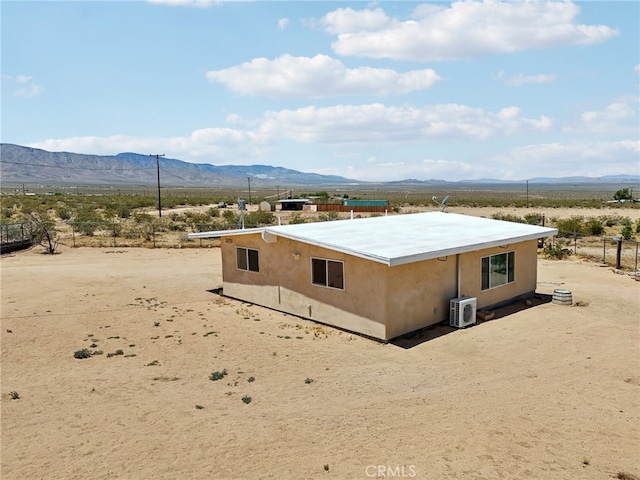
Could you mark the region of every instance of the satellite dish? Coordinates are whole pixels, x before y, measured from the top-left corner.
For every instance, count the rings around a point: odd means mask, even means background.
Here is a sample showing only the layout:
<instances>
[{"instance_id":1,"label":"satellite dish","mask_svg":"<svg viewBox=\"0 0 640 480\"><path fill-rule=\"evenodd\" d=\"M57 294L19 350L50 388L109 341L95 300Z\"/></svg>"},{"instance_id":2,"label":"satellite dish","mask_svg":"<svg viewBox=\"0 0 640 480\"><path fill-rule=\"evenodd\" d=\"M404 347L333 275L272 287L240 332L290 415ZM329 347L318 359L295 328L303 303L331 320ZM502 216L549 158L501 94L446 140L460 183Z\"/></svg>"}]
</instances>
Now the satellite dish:
<instances>
[{"instance_id":1,"label":"satellite dish","mask_svg":"<svg viewBox=\"0 0 640 480\"><path fill-rule=\"evenodd\" d=\"M440 211L444 212L445 209L447 205L446 205L449 198L449 195L446 195L441 202L439 202L437 201L437 197L435 196L432 197L432 200L441 207L442 207L442 210Z\"/></svg>"}]
</instances>

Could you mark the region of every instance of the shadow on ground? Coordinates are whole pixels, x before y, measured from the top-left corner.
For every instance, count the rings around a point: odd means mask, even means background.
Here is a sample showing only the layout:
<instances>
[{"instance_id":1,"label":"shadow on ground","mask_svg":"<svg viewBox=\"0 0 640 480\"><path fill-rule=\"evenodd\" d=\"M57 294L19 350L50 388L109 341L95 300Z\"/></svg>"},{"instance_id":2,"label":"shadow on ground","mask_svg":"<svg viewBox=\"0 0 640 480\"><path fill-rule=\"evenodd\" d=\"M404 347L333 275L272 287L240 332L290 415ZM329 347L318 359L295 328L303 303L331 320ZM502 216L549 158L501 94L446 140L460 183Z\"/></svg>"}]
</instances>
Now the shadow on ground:
<instances>
[{"instance_id":1,"label":"shadow on ground","mask_svg":"<svg viewBox=\"0 0 640 480\"><path fill-rule=\"evenodd\" d=\"M389 343L404 349L409 349L453 332L459 329L449 326L448 321L445 321L438 324L415 331L399 337L390 341ZM491 319L485 320L477 318L475 326L488 322L495 321L523 310L529 309L552 301L552 295L542 294L537 294L533 297L526 300L520 300L514 303L489 310L489 313L493 314Z\"/></svg>"}]
</instances>

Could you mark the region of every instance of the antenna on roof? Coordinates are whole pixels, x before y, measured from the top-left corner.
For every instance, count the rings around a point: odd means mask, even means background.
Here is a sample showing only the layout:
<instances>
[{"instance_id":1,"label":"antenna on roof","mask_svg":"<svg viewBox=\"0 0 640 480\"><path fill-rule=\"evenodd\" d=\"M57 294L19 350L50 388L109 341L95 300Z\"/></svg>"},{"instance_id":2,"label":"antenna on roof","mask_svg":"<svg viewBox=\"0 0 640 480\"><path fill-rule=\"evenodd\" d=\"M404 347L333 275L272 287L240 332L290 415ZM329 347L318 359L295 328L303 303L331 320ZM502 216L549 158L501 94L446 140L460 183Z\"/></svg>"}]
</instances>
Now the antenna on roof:
<instances>
[{"instance_id":1,"label":"antenna on roof","mask_svg":"<svg viewBox=\"0 0 640 480\"><path fill-rule=\"evenodd\" d=\"M441 211L444 212L447 206L447 202L449 198L449 195L446 195L441 202L438 202L436 196L432 196L432 200L441 207Z\"/></svg>"},{"instance_id":2,"label":"antenna on roof","mask_svg":"<svg viewBox=\"0 0 640 480\"><path fill-rule=\"evenodd\" d=\"M239 227L239 228L244 229L245 227L244 217L244 213L246 210L246 203L244 199L240 198L239 197L237 201L238 207L239 212L240 210Z\"/></svg>"}]
</instances>

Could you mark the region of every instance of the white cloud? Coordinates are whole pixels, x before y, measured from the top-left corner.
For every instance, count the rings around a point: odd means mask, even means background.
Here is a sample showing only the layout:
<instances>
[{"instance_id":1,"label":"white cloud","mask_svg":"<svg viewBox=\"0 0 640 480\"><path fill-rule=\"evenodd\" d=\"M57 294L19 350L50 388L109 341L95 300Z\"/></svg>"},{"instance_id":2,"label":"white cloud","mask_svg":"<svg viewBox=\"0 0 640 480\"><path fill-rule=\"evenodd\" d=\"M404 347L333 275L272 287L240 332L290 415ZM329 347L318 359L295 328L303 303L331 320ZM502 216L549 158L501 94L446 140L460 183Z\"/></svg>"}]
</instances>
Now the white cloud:
<instances>
[{"instance_id":1,"label":"white cloud","mask_svg":"<svg viewBox=\"0 0 640 480\"><path fill-rule=\"evenodd\" d=\"M292 97L313 98L353 94L384 96L395 94L402 94L429 88L441 78L431 69L416 70L400 73L390 69L363 67L347 69L342 62L326 55L319 54L313 57L296 57L286 54L273 60L258 58L227 69L207 72L206 76L209 81L222 83L235 93L246 95L262 95L275 98L288 98Z\"/></svg>"},{"instance_id":2,"label":"white cloud","mask_svg":"<svg viewBox=\"0 0 640 480\"><path fill-rule=\"evenodd\" d=\"M635 140L605 141L599 142L583 140L563 143L554 143L523 146L486 159L482 162L495 174L500 176L494 178L518 180L539 177L586 176L594 177L615 174L625 174L638 175L638 157L640 153L640 141Z\"/></svg>"},{"instance_id":3,"label":"white cloud","mask_svg":"<svg viewBox=\"0 0 640 480\"><path fill-rule=\"evenodd\" d=\"M387 106L378 103L365 105L339 105L323 108L319 108L311 106L294 110L284 110L266 113L259 131L269 136L286 137L302 143L365 145L381 145L412 144L441 139L460 139L481 140L498 135L508 135L533 130L543 130L549 128L551 120L543 116L536 119L524 118L517 107L508 107L495 112L489 112L482 109L455 104L444 104L428 105L420 108L411 106Z\"/></svg>"},{"instance_id":4,"label":"white cloud","mask_svg":"<svg viewBox=\"0 0 640 480\"><path fill-rule=\"evenodd\" d=\"M357 10L348 9L338 9L325 15L321 20L327 32L337 36L337 40L331 45L338 55L399 59L417 61L434 61L473 58L488 55L562 46L586 45L600 43L618 34L617 30L604 25L587 25L575 23L581 8L569 1L557 2L530 1L508 2L486 0L482 2L474 1L460 1L452 3L448 8L428 7L414 9L414 18L404 21L389 17L381 8Z\"/></svg>"},{"instance_id":5,"label":"white cloud","mask_svg":"<svg viewBox=\"0 0 640 480\"><path fill-rule=\"evenodd\" d=\"M163 138L137 137L122 135L116 135L105 137L98 137L92 136L61 139L50 139L29 144L30 147L39 148L50 151L62 151L79 152L103 155L112 155L123 152L136 152L141 153L162 151L168 157L199 163L222 164L247 164L247 158L253 158L260 157L269 146L268 139L255 132L246 131L224 128L206 128L194 131L189 136Z\"/></svg>"},{"instance_id":6,"label":"white cloud","mask_svg":"<svg viewBox=\"0 0 640 480\"><path fill-rule=\"evenodd\" d=\"M230 114L226 116L225 121L229 124L234 125L238 125L243 123L243 120L241 116L237 114Z\"/></svg>"},{"instance_id":7,"label":"white cloud","mask_svg":"<svg viewBox=\"0 0 640 480\"><path fill-rule=\"evenodd\" d=\"M171 6L186 7L207 8L213 5L220 5L224 2L220 0L145 0L149 3L154 4Z\"/></svg>"},{"instance_id":8,"label":"white cloud","mask_svg":"<svg viewBox=\"0 0 640 480\"><path fill-rule=\"evenodd\" d=\"M340 8L325 15L320 21L327 31L332 34L350 34L364 32L375 32L389 27L395 22L387 16L381 8L368 9L357 11L350 8Z\"/></svg>"},{"instance_id":9,"label":"white cloud","mask_svg":"<svg viewBox=\"0 0 640 480\"><path fill-rule=\"evenodd\" d=\"M631 105L631 98L628 102L624 101L617 101L610 104L601 110L595 110L585 111L580 115L578 120L572 124L564 127L564 132L571 132L592 133L596 134L622 132L638 132L638 114ZM637 100L633 105L637 105Z\"/></svg>"},{"instance_id":10,"label":"white cloud","mask_svg":"<svg viewBox=\"0 0 640 480\"><path fill-rule=\"evenodd\" d=\"M13 92L15 96L19 96L29 98L33 98L41 95L44 90L44 88L39 85L35 84L31 84L17 90Z\"/></svg>"},{"instance_id":11,"label":"white cloud","mask_svg":"<svg viewBox=\"0 0 640 480\"><path fill-rule=\"evenodd\" d=\"M520 86L531 83L546 83L554 81L557 78L555 74L547 74L525 75L521 73L509 76L506 75L506 72L502 71L498 75L498 79L502 81L505 85L510 86Z\"/></svg>"},{"instance_id":12,"label":"white cloud","mask_svg":"<svg viewBox=\"0 0 640 480\"><path fill-rule=\"evenodd\" d=\"M596 177L614 174L638 175L638 165L637 160L640 153L640 141L632 140L623 140L615 142L602 142L582 141L533 145L528 145L512 149L496 155L461 159L429 158L420 158L398 161L392 158L384 158L384 154L369 158L361 164L353 163L343 166L311 168L306 170L315 173L337 175L360 180L377 182L384 181L395 181L413 178L421 180L438 179L450 181L488 179L519 181L540 177L585 176Z\"/></svg>"},{"instance_id":13,"label":"white cloud","mask_svg":"<svg viewBox=\"0 0 640 480\"><path fill-rule=\"evenodd\" d=\"M333 167L321 167L304 170L309 172L327 175L337 175L363 181L378 182L397 181L409 179L428 180L432 179L448 181L481 178L486 170L484 165L477 165L464 161L440 159L417 159L413 161L394 161L375 156L365 160L366 166L352 165Z\"/></svg>"},{"instance_id":14,"label":"white cloud","mask_svg":"<svg viewBox=\"0 0 640 480\"><path fill-rule=\"evenodd\" d=\"M282 18L278 20L278 26L280 30L284 30L288 25L290 22L291 21L287 18Z\"/></svg>"},{"instance_id":15,"label":"white cloud","mask_svg":"<svg viewBox=\"0 0 640 480\"><path fill-rule=\"evenodd\" d=\"M424 145L437 140L479 140L547 128L549 121L543 117L536 119L523 117L518 107L508 107L492 112L463 105L449 104L430 105L419 108L408 106L392 107L381 104L364 105L340 105L326 108L308 107L295 110L285 110L268 112L259 118L246 121L232 113L226 120L237 128L205 128L194 131L190 135L164 138L136 137L121 135L102 137L89 136L47 140L28 145L51 151L68 151L99 154L114 154L125 151L150 152L163 151L168 157L201 163L226 164L245 164L268 161L268 153L280 143L298 144L299 149L311 148L316 151L322 147L333 146L342 159L343 164L362 157L365 153L355 154L351 147L356 146L368 155L374 146L382 151L388 147L396 147ZM395 159L382 158L379 163L386 168L399 161ZM400 164L397 173L405 171Z\"/></svg>"},{"instance_id":16,"label":"white cloud","mask_svg":"<svg viewBox=\"0 0 640 480\"><path fill-rule=\"evenodd\" d=\"M634 67L634 72L639 73L640 73L640 64L636 64Z\"/></svg>"},{"instance_id":17,"label":"white cloud","mask_svg":"<svg viewBox=\"0 0 640 480\"><path fill-rule=\"evenodd\" d=\"M13 80L17 83L19 87L13 91L13 95L19 97L32 98L36 97L40 95L44 92L44 88L40 85L33 82L33 77L26 75L18 75L14 78L8 75L3 75L3 80L10 82Z\"/></svg>"}]
</instances>

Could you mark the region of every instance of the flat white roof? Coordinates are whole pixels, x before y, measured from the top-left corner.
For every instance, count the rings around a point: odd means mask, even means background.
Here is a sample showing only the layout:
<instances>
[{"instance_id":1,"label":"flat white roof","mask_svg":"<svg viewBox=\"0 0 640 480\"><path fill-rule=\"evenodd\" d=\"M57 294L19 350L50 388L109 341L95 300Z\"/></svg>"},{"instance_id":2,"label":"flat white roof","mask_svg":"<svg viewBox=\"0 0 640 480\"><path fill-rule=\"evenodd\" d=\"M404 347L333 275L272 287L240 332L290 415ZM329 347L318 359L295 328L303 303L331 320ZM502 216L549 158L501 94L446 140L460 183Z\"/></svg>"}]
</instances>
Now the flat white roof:
<instances>
[{"instance_id":1,"label":"flat white roof","mask_svg":"<svg viewBox=\"0 0 640 480\"><path fill-rule=\"evenodd\" d=\"M438 212L420 213L345 220L265 227L254 229L208 232L189 234L189 238L205 238L254 233L264 231L274 235L283 237L372 260L391 266L409 263L551 236L558 233L557 229L457 214Z\"/></svg>"}]
</instances>

